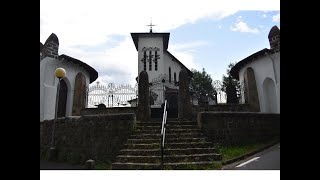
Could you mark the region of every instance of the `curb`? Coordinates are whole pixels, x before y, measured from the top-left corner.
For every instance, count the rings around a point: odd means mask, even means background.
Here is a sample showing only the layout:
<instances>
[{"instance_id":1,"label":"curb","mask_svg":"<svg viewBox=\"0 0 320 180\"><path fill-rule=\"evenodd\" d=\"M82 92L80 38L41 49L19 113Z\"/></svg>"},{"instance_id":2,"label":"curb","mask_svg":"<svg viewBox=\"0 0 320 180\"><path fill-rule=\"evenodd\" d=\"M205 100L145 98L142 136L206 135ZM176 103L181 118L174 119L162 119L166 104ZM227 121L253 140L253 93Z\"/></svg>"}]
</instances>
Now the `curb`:
<instances>
[{"instance_id":1,"label":"curb","mask_svg":"<svg viewBox=\"0 0 320 180\"><path fill-rule=\"evenodd\" d=\"M248 153L239 157L225 161L222 162L222 165L227 165L235 162L238 161L242 160L250 156L260 152L266 149L267 149L272 146L280 142L280 140L275 140L275 141L261 148Z\"/></svg>"}]
</instances>

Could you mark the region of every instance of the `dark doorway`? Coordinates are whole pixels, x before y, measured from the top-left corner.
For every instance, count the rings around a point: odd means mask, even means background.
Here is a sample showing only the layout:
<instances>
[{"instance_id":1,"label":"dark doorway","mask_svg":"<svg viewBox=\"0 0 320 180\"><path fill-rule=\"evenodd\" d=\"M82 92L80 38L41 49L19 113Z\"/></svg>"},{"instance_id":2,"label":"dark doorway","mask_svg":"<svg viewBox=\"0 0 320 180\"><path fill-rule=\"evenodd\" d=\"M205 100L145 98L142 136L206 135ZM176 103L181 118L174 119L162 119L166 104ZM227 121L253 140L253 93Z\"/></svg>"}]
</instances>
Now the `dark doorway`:
<instances>
[{"instance_id":1,"label":"dark doorway","mask_svg":"<svg viewBox=\"0 0 320 180\"><path fill-rule=\"evenodd\" d=\"M67 93L68 89L66 84L64 80L62 79L60 82L59 99L58 106L57 117L65 117L66 113L66 109L67 97Z\"/></svg>"},{"instance_id":2,"label":"dark doorway","mask_svg":"<svg viewBox=\"0 0 320 180\"><path fill-rule=\"evenodd\" d=\"M166 98L168 101L168 107L167 109L168 113L168 117L173 118L177 118L178 116L178 91L176 90L171 89L167 88L166 88L167 90L165 94L166 94Z\"/></svg>"}]
</instances>

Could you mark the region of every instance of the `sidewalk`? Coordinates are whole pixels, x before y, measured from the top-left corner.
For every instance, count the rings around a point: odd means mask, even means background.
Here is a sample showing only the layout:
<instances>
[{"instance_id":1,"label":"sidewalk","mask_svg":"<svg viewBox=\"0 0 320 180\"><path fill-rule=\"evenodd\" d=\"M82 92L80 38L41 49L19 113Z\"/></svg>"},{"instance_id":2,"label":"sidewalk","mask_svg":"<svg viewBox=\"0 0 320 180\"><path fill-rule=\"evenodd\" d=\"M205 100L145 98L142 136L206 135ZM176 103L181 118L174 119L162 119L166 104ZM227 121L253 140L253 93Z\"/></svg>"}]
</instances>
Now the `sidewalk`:
<instances>
[{"instance_id":1,"label":"sidewalk","mask_svg":"<svg viewBox=\"0 0 320 180\"><path fill-rule=\"evenodd\" d=\"M40 160L40 170L83 170L83 165L75 165L64 163L56 162L52 162L44 160Z\"/></svg>"}]
</instances>

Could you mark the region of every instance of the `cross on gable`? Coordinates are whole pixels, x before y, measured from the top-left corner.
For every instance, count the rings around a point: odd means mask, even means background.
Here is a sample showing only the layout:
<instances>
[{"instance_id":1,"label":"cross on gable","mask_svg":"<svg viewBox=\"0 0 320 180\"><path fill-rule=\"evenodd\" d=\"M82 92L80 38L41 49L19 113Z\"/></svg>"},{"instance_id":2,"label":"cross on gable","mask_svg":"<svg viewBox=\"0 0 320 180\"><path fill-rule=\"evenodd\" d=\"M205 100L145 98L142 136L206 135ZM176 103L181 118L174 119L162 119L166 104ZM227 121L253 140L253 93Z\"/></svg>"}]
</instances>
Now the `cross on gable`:
<instances>
[{"instance_id":1,"label":"cross on gable","mask_svg":"<svg viewBox=\"0 0 320 180\"><path fill-rule=\"evenodd\" d=\"M152 25L152 20L149 25L146 26L150 26L150 33L152 33L152 26L157 26L153 24Z\"/></svg>"}]
</instances>

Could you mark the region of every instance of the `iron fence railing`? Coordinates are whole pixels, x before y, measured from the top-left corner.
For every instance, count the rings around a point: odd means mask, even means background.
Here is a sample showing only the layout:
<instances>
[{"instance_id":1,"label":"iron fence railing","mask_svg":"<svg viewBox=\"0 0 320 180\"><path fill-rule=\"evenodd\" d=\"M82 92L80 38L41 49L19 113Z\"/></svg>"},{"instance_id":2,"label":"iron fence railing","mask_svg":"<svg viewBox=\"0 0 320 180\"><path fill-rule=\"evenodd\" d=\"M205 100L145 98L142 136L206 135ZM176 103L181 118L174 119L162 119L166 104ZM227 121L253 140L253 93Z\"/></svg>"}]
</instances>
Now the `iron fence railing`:
<instances>
[{"instance_id":1,"label":"iron fence railing","mask_svg":"<svg viewBox=\"0 0 320 180\"><path fill-rule=\"evenodd\" d=\"M166 131L166 127L167 113L167 108L166 110L167 104L167 100L165 100L163 115L163 118L161 132L161 141L160 145L161 149L161 169L165 168L164 167L164 156L163 158L164 154L165 142Z\"/></svg>"}]
</instances>

